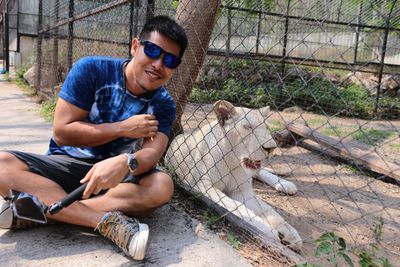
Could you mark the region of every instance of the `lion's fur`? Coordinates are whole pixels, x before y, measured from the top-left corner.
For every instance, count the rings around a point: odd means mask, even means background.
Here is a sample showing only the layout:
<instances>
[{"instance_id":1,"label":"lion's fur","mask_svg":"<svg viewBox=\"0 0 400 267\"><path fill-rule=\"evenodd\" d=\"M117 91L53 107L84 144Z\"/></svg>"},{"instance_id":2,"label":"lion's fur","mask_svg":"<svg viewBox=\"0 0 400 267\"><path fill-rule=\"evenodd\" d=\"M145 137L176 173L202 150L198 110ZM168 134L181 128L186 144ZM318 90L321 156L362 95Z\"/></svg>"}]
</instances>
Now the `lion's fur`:
<instances>
[{"instance_id":1,"label":"lion's fur","mask_svg":"<svg viewBox=\"0 0 400 267\"><path fill-rule=\"evenodd\" d=\"M195 191L200 192L212 200L259 229L271 237L289 243L290 248L301 249L302 241L296 230L286 222L276 211L257 196L252 187L252 177L255 176L280 191L293 195L297 190L294 184L284 180L270 173L264 168L255 169L249 168L246 162L258 162L267 159L270 153L276 146L267 125L266 120L269 108L255 109L250 109L239 107L235 107L227 101L217 101L214 105L214 111L217 116L216 120L189 134L178 135L173 141L167 152L165 161L169 169L174 171L180 180Z\"/></svg>"}]
</instances>

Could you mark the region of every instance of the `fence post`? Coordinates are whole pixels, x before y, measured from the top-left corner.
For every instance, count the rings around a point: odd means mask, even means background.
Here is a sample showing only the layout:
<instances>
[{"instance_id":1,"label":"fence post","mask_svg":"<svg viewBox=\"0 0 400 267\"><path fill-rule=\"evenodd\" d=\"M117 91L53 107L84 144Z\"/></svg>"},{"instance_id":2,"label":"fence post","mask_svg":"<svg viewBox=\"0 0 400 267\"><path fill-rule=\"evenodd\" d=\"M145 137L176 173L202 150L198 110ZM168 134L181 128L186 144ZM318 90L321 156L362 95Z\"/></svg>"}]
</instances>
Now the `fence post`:
<instances>
[{"instance_id":1,"label":"fence post","mask_svg":"<svg viewBox=\"0 0 400 267\"><path fill-rule=\"evenodd\" d=\"M287 37L289 30L289 20L290 4L291 0L288 0L287 8L286 11L285 22L284 37L283 48L282 53L281 70L281 74L283 77L285 70L285 65L287 49L288 37Z\"/></svg>"},{"instance_id":2,"label":"fence post","mask_svg":"<svg viewBox=\"0 0 400 267\"><path fill-rule=\"evenodd\" d=\"M227 38L225 46L226 46L225 53L226 56L229 57L230 51L230 42L232 34L232 13L230 5L228 5L227 8Z\"/></svg>"},{"instance_id":3,"label":"fence post","mask_svg":"<svg viewBox=\"0 0 400 267\"><path fill-rule=\"evenodd\" d=\"M53 69L52 67L53 73L53 78L52 85L53 87L57 85L58 83L58 32L59 34L58 27L54 29L53 46L53 53L52 57ZM59 0L55 0L54 3L54 9L55 15L54 19L55 21L55 25L58 23L59 19Z\"/></svg>"},{"instance_id":4,"label":"fence post","mask_svg":"<svg viewBox=\"0 0 400 267\"><path fill-rule=\"evenodd\" d=\"M42 55L42 35L41 30L42 32L43 16L43 0L39 0L38 7L38 30L37 49L36 60L37 64L36 69L36 74L35 85L36 91L40 91L41 79L41 75Z\"/></svg>"},{"instance_id":5,"label":"fence post","mask_svg":"<svg viewBox=\"0 0 400 267\"><path fill-rule=\"evenodd\" d=\"M259 51L260 36L261 28L261 18L262 14L260 11L258 14L257 28L256 39L256 53L260 52Z\"/></svg>"},{"instance_id":6,"label":"fence post","mask_svg":"<svg viewBox=\"0 0 400 267\"><path fill-rule=\"evenodd\" d=\"M8 7L8 3L9 1L4 0L3 20L4 20L3 24L4 28L4 36L3 51L3 55L5 62L5 70L8 71L9 71L9 27L9 22Z\"/></svg>"},{"instance_id":7,"label":"fence post","mask_svg":"<svg viewBox=\"0 0 400 267\"><path fill-rule=\"evenodd\" d=\"M133 38L133 21L134 17L133 12L134 14L135 3L138 1L135 1L130 3L130 11L129 28L129 32L128 49L128 58L130 58L131 54L130 52L132 40Z\"/></svg>"},{"instance_id":8,"label":"fence post","mask_svg":"<svg viewBox=\"0 0 400 267\"><path fill-rule=\"evenodd\" d=\"M149 0L147 1L146 14L146 21L154 17L154 13L155 5L154 0Z\"/></svg>"},{"instance_id":9,"label":"fence post","mask_svg":"<svg viewBox=\"0 0 400 267\"><path fill-rule=\"evenodd\" d=\"M356 33L355 47L354 54L353 63L357 63L358 51L359 41L360 31L361 19L363 8L363 0L361 0L360 3L358 11L357 20Z\"/></svg>"},{"instance_id":10,"label":"fence post","mask_svg":"<svg viewBox=\"0 0 400 267\"><path fill-rule=\"evenodd\" d=\"M68 52L67 60L68 70L70 70L72 66L73 58L73 27L74 7L74 0L70 0L69 3L69 18L70 20L68 24L68 35L67 54Z\"/></svg>"},{"instance_id":11,"label":"fence post","mask_svg":"<svg viewBox=\"0 0 400 267\"><path fill-rule=\"evenodd\" d=\"M131 47L132 39L138 35L138 18L139 14L140 0L136 0L136 1L131 2L130 7L130 22L129 33L128 52L128 58L132 57L131 56L131 51L130 53Z\"/></svg>"},{"instance_id":12,"label":"fence post","mask_svg":"<svg viewBox=\"0 0 400 267\"><path fill-rule=\"evenodd\" d=\"M381 54L381 59L379 68L378 81L377 91L376 98L376 102L375 106L374 113L377 114L379 103L380 94L381 88L382 75L383 75L384 62L386 53L387 43L389 32L390 25L390 21L393 9L396 4L397 0L395 0L393 3L389 13L387 17L386 18L385 25L385 29L382 47Z\"/></svg>"}]
</instances>

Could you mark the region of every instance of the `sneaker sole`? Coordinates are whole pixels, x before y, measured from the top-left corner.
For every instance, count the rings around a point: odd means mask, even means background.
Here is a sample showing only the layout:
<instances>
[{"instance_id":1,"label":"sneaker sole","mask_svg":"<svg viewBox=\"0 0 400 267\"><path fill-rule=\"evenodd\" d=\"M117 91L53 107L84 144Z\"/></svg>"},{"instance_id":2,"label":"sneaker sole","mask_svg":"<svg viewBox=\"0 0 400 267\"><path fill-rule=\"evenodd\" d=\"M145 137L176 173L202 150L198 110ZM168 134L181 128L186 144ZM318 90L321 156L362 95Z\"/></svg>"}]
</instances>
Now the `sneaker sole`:
<instances>
[{"instance_id":1,"label":"sneaker sole","mask_svg":"<svg viewBox=\"0 0 400 267\"><path fill-rule=\"evenodd\" d=\"M12 211L9 204L6 200L0 199L0 228L6 229L10 229L12 224L13 218Z\"/></svg>"},{"instance_id":2,"label":"sneaker sole","mask_svg":"<svg viewBox=\"0 0 400 267\"><path fill-rule=\"evenodd\" d=\"M138 260L143 260L145 256L147 248L149 232L149 229L147 224L139 224L139 229L138 236L134 242L129 247L129 251L134 253L131 253L133 259Z\"/></svg>"}]
</instances>

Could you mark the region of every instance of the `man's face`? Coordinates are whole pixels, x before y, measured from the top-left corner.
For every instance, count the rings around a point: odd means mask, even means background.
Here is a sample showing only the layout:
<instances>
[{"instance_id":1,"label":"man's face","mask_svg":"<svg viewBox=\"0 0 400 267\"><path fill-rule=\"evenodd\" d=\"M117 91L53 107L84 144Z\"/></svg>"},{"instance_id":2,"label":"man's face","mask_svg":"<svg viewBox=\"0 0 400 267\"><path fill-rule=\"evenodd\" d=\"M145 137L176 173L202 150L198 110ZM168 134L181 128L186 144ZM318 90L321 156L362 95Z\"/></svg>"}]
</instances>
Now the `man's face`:
<instances>
[{"instance_id":1,"label":"man's face","mask_svg":"<svg viewBox=\"0 0 400 267\"><path fill-rule=\"evenodd\" d=\"M168 81L172 77L174 69L169 68L164 65L163 60L165 55L163 52L158 59L153 59L147 56L144 52L144 47L137 38L132 41L131 53L133 58L126 68L127 85L129 90L133 93L137 95L144 93L147 91L152 91L157 89ZM179 57L180 47L178 44L156 31L152 32L147 40L161 47L165 52L173 54Z\"/></svg>"}]
</instances>

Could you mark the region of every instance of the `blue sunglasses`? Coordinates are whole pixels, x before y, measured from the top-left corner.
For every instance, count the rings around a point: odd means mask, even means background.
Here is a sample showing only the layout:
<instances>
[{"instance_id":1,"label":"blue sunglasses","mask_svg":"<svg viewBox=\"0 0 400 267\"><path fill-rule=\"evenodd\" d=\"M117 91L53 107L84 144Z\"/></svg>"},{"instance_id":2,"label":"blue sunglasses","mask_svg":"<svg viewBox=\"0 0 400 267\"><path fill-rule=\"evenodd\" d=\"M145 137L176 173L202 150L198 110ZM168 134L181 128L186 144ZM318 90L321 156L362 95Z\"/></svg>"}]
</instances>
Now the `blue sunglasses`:
<instances>
[{"instance_id":1,"label":"blue sunglasses","mask_svg":"<svg viewBox=\"0 0 400 267\"><path fill-rule=\"evenodd\" d=\"M179 66L181 62L180 58L173 54L167 52L157 45L149 41L145 40L140 40L140 44L144 46L144 51L145 55L152 59L156 59L160 58L161 55L164 54L163 63L167 68L174 69Z\"/></svg>"}]
</instances>

